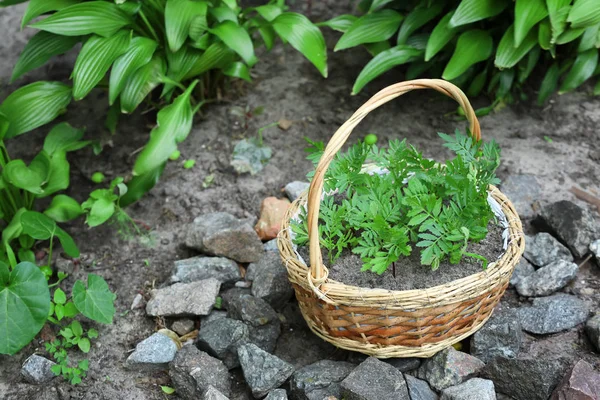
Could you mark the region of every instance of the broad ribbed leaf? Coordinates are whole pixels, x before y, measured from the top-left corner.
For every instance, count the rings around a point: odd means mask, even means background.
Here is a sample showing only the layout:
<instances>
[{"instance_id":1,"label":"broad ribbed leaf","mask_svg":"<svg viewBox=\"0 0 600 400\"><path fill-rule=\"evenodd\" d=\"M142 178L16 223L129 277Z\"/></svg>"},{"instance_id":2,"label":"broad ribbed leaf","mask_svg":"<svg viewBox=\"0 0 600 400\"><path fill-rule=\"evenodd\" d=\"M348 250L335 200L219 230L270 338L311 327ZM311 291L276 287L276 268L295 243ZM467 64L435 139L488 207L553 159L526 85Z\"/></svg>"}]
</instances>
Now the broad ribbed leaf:
<instances>
[{"instance_id":1,"label":"broad ribbed leaf","mask_svg":"<svg viewBox=\"0 0 600 400\"><path fill-rule=\"evenodd\" d=\"M57 222L66 222L76 218L84 213L78 201L64 194L59 194L53 198L51 204L44 212L45 215Z\"/></svg>"},{"instance_id":2,"label":"broad ribbed leaf","mask_svg":"<svg viewBox=\"0 0 600 400\"><path fill-rule=\"evenodd\" d=\"M273 22L273 27L279 36L306 57L318 70L324 77L327 77L327 52L325 40L319 28L313 24L310 20L301 14L286 12L278 16Z\"/></svg>"},{"instance_id":3,"label":"broad ribbed leaf","mask_svg":"<svg viewBox=\"0 0 600 400\"><path fill-rule=\"evenodd\" d=\"M136 160L133 171L133 175L142 175L150 172L161 166L177 148L177 144L182 142L187 136L191 130L193 117L192 108L190 102L190 95L196 83L194 82L188 87L186 91L173 101L173 103L159 111L157 115L157 126L150 132L150 139Z\"/></svg>"},{"instance_id":4,"label":"broad ribbed leaf","mask_svg":"<svg viewBox=\"0 0 600 400\"><path fill-rule=\"evenodd\" d=\"M258 30L262 38L264 43L267 50L271 50L273 48L275 41L276 37L276 33L274 29L270 26L265 25L259 27Z\"/></svg>"},{"instance_id":5,"label":"broad ribbed leaf","mask_svg":"<svg viewBox=\"0 0 600 400\"><path fill-rule=\"evenodd\" d=\"M51 121L63 112L71 101L72 94L69 86L59 82L47 82L43 81L33 83L23 87L10 94L0 106L0 111L10 122L5 138L10 138L32 130L45 124Z\"/></svg>"},{"instance_id":6,"label":"broad ribbed leaf","mask_svg":"<svg viewBox=\"0 0 600 400\"><path fill-rule=\"evenodd\" d=\"M537 43L538 40L536 32L532 30L518 47L514 48L514 28L512 25L504 34L499 44L496 52L495 63L496 67L501 69L506 68L510 68L517 64Z\"/></svg>"},{"instance_id":7,"label":"broad ribbed leaf","mask_svg":"<svg viewBox=\"0 0 600 400\"><path fill-rule=\"evenodd\" d=\"M324 22L318 23L315 25L320 26L325 26L329 28L340 32L345 33L350 27L358 18L355 16L348 14L344 14L346 15L341 15Z\"/></svg>"},{"instance_id":8,"label":"broad ribbed leaf","mask_svg":"<svg viewBox=\"0 0 600 400\"><path fill-rule=\"evenodd\" d=\"M525 82L537 64L538 61L541 54L541 50L539 46L534 46L534 48L528 53L526 58L521 61L518 66L518 82L521 83Z\"/></svg>"},{"instance_id":9,"label":"broad ribbed leaf","mask_svg":"<svg viewBox=\"0 0 600 400\"><path fill-rule=\"evenodd\" d=\"M391 48L392 47L390 44L389 40L379 42L375 43L369 43L364 45L364 46L371 55L373 57L374 57L380 53Z\"/></svg>"},{"instance_id":10,"label":"broad ribbed leaf","mask_svg":"<svg viewBox=\"0 0 600 400\"><path fill-rule=\"evenodd\" d=\"M434 0L433 2L430 0L422 0L420 4L413 9L405 18L400 27L397 39L397 44L405 44L409 36L416 30L439 15L442 11L446 2L445 0Z\"/></svg>"},{"instance_id":11,"label":"broad ribbed leaf","mask_svg":"<svg viewBox=\"0 0 600 400\"><path fill-rule=\"evenodd\" d=\"M394 0L372 0L371 3L369 10L369 12L375 11L381 8L387 4L392 2Z\"/></svg>"},{"instance_id":12,"label":"broad ribbed leaf","mask_svg":"<svg viewBox=\"0 0 600 400\"><path fill-rule=\"evenodd\" d=\"M558 63L554 63L547 71L541 84L538 96L538 104L543 105L547 99L551 94L555 92L558 85L558 81L560 76L560 71Z\"/></svg>"},{"instance_id":13,"label":"broad ribbed leaf","mask_svg":"<svg viewBox=\"0 0 600 400\"><path fill-rule=\"evenodd\" d=\"M209 47L194 64L184 78L187 79L194 77L214 68L224 68L232 62L235 54L229 47L222 42L216 42Z\"/></svg>"},{"instance_id":14,"label":"broad ribbed leaf","mask_svg":"<svg viewBox=\"0 0 600 400\"><path fill-rule=\"evenodd\" d=\"M449 23L449 27L456 27L492 17L499 14L510 4L510 0L462 0L457 8L455 13Z\"/></svg>"},{"instance_id":15,"label":"broad ribbed leaf","mask_svg":"<svg viewBox=\"0 0 600 400\"><path fill-rule=\"evenodd\" d=\"M552 30L550 22L547 18L539 24L538 37L538 42L541 48L545 50L549 50L552 46Z\"/></svg>"},{"instance_id":16,"label":"broad ribbed leaf","mask_svg":"<svg viewBox=\"0 0 600 400\"><path fill-rule=\"evenodd\" d=\"M238 14L233 10L228 7L211 7L208 11L211 16L215 18L219 22L230 21L238 23Z\"/></svg>"},{"instance_id":17,"label":"broad ribbed leaf","mask_svg":"<svg viewBox=\"0 0 600 400\"><path fill-rule=\"evenodd\" d=\"M487 78L487 69L485 69L482 71L473 78L467 89L466 94L470 97L475 97L479 95L483 89L485 85Z\"/></svg>"},{"instance_id":18,"label":"broad ribbed leaf","mask_svg":"<svg viewBox=\"0 0 600 400\"><path fill-rule=\"evenodd\" d=\"M187 46L185 46L175 53L167 52L167 77L172 80L177 82L181 82L203 55L203 52ZM164 85L161 97L166 96L173 91L176 86L168 82Z\"/></svg>"},{"instance_id":19,"label":"broad ribbed leaf","mask_svg":"<svg viewBox=\"0 0 600 400\"><path fill-rule=\"evenodd\" d=\"M539 22L549 15L544 0L516 0L515 9L514 36L515 41L514 46L518 47L532 28Z\"/></svg>"},{"instance_id":20,"label":"broad ribbed leaf","mask_svg":"<svg viewBox=\"0 0 600 400\"><path fill-rule=\"evenodd\" d=\"M11 78L11 83L24 74L45 64L51 58L57 55L65 53L73 47L81 39L76 36L66 36L58 35L48 32L40 31L31 38L23 50L13 70Z\"/></svg>"},{"instance_id":21,"label":"broad ribbed leaf","mask_svg":"<svg viewBox=\"0 0 600 400\"><path fill-rule=\"evenodd\" d=\"M560 45L572 42L583 35L585 31L585 28L580 28L572 29L574 28L570 28L566 30L556 39L556 44Z\"/></svg>"},{"instance_id":22,"label":"broad ribbed leaf","mask_svg":"<svg viewBox=\"0 0 600 400\"><path fill-rule=\"evenodd\" d=\"M109 104L112 105L125 86L128 79L135 71L150 61L158 45L154 40L143 37L135 37L131 40L128 51L119 57L113 64L110 75L109 88Z\"/></svg>"},{"instance_id":23,"label":"broad ribbed leaf","mask_svg":"<svg viewBox=\"0 0 600 400\"><path fill-rule=\"evenodd\" d=\"M434 56L450 42L459 29L450 27L449 22L455 12L453 10L442 18L433 30L428 41L425 53L425 61L429 61Z\"/></svg>"},{"instance_id":24,"label":"broad ribbed leaf","mask_svg":"<svg viewBox=\"0 0 600 400\"><path fill-rule=\"evenodd\" d=\"M383 51L373 58L363 69L360 73L352 89L352 94L358 93L369 82L395 66L408 63L423 55L423 50L418 50L406 45L399 45Z\"/></svg>"},{"instance_id":25,"label":"broad ribbed leaf","mask_svg":"<svg viewBox=\"0 0 600 400\"><path fill-rule=\"evenodd\" d=\"M260 6L255 8L255 9L261 17L262 17L267 21L271 22L272 21L279 16L282 12L282 7L272 4L268 4L266 5Z\"/></svg>"},{"instance_id":26,"label":"broad ribbed leaf","mask_svg":"<svg viewBox=\"0 0 600 400\"><path fill-rule=\"evenodd\" d=\"M121 197L119 203L121 207L125 207L137 201L153 188L155 186L163 172L166 165L166 162L157 168L145 174L134 176L127 184L127 193Z\"/></svg>"},{"instance_id":27,"label":"broad ribbed leaf","mask_svg":"<svg viewBox=\"0 0 600 400\"><path fill-rule=\"evenodd\" d=\"M224 21L209 31L223 41L227 46L233 50L251 67L257 62L252 41L246 29L231 21Z\"/></svg>"},{"instance_id":28,"label":"broad ribbed leaf","mask_svg":"<svg viewBox=\"0 0 600 400\"><path fill-rule=\"evenodd\" d=\"M228 76L233 77L240 78L250 82L251 80L248 67L244 63L240 62L233 62L228 67L223 70L223 73Z\"/></svg>"},{"instance_id":29,"label":"broad ribbed leaf","mask_svg":"<svg viewBox=\"0 0 600 400\"><path fill-rule=\"evenodd\" d=\"M166 72L166 63L163 57L155 55L151 61L134 72L127 81L120 97L121 109L122 113L129 113L133 112L149 93L161 83L162 79Z\"/></svg>"},{"instance_id":30,"label":"broad ribbed leaf","mask_svg":"<svg viewBox=\"0 0 600 400\"><path fill-rule=\"evenodd\" d=\"M88 145L91 142L80 140L83 138L85 130L72 127L69 123L63 121L62 123L55 125L46 136L44 140L43 149L50 157L56 154L69 152L78 150Z\"/></svg>"},{"instance_id":31,"label":"broad ribbed leaf","mask_svg":"<svg viewBox=\"0 0 600 400\"><path fill-rule=\"evenodd\" d=\"M559 94L561 94L575 89L592 76L598 64L598 50L594 48L578 54L573 65L564 79L560 87Z\"/></svg>"},{"instance_id":32,"label":"broad ribbed leaf","mask_svg":"<svg viewBox=\"0 0 600 400\"><path fill-rule=\"evenodd\" d=\"M355 21L341 37L333 50L337 51L357 46L361 44L378 42L389 39L397 30L404 16L392 10L381 10L364 16Z\"/></svg>"},{"instance_id":33,"label":"broad ribbed leaf","mask_svg":"<svg viewBox=\"0 0 600 400\"><path fill-rule=\"evenodd\" d=\"M23 16L21 24L22 30L28 22L37 17L50 11L57 11L80 2L80 0L30 0L27 8Z\"/></svg>"},{"instance_id":34,"label":"broad ribbed leaf","mask_svg":"<svg viewBox=\"0 0 600 400\"><path fill-rule=\"evenodd\" d=\"M167 0L165 8L165 27L167 39L169 45L169 49L173 52L177 52L184 43L188 36L192 22L197 16L205 16L207 12L207 3L205 2L186 0Z\"/></svg>"},{"instance_id":35,"label":"broad ribbed leaf","mask_svg":"<svg viewBox=\"0 0 600 400\"><path fill-rule=\"evenodd\" d=\"M577 51L580 53L586 51L595 47L598 42L600 38L599 34L600 30L600 24L598 24L593 26L586 29L581 37Z\"/></svg>"},{"instance_id":36,"label":"broad ribbed leaf","mask_svg":"<svg viewBox=\"0 0 600 400\"><path fill-rule=\"evenodd\" d=\"M586 28L600 23L600 1L596 0L575 0L575 1L568 15L567 22L570 22L572 28Z\"/></svg>"},{"instance_id":37,"label":"broad ribbed leaf","mask_svg":"<svg viewBox=\"0 0 600 400\"><path fill-rule=\"evenodd\" d=\"M114 61L120 56L128 50L131 33L127 31L121 31L113 36L105 38L98 36L93 36L89 38L83 46L77 58L73 71L73 96L75 100L79 100L85 97L105 75Z\"/></svg>"},{"instance_id":38,"label":"broad ribbed leaf","mask_svg":"<svg viewBox=\"0 0 600 400\"><path fill-rule=\"evenodd\" d=\"M31 26L38 29L66 36L80 36L90 34L94 34L106 37L113 35L120 29L132 23L131 18L116 5L114 3L102 1L91 1L72 5L65 8L52 15L47 18L33 24Z\"/></svg>"},{"instance_id":39,"label":"broad ribbed leaf","mask_svg":"<svg viewBox=\"0 0 600 400\"><path fill-rule=\"evenodd\" d=\"M549 15L551 25L552 29L552 38L551 43L555 43L556 39L563 33L566 27L566 22L571 6L570 7L571 0L546 0L546 4Z\"/></svg>"},{"instance_id":40,"label":"broad ribbed leaf","mask_svg":"<svg viewBox=\"0 0 600 400\"><path fill-rule=\"evenodd\" d=\"M445 68L442 77L447 80L451 80L456 78L463 74L471 65L488 59L492 53L493 41L489 33L482 30L471 30L461 34L458 39L455 50L451 58Z\"/></svg>"},{"instance_id":41,"label":"broad ribbed leaf","mask_svg":"<svg viewBox=\"0 0 600 400\"><path fill-rule=\"evenodd\" d=\"M200 16L196 16L192 21L190 25L189 32L189 36L194 42L198 42L206 33L208 29L208 25L207 20L205 14Z\"/></svg>"},{"instance_id":42,"label":"broad ribbed leaf","mask_svg":"<svg viewBox=\"0 0 600 400\"><path fill-rule=\"evenodd\" d=\"M28 0L4 0L0 1L0 8L5 7L6 7L18 4L23 3Z\"/></svg>"}]
</instances>

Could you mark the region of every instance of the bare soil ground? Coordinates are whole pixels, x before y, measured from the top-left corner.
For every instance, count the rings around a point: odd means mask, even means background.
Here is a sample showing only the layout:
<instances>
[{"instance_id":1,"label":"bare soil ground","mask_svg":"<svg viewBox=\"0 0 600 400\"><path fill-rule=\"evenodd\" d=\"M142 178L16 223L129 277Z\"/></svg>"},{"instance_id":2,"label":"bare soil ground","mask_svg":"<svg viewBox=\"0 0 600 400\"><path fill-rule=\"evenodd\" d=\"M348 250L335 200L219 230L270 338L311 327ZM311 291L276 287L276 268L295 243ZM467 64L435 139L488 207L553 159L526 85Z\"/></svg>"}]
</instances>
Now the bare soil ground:
<instances>
[{"instance_id":1,"label":"bare soil ground","mask_svg":"<svg viewBox=\"0 0 600 400\"><path fill-rule=\"evenodd\" d=\"M254 71L254 82L241 88L241 95L204 109L187 141L181 147L183 159L196 159L197 165L186 171L178 161L168 164L162 180L144 199L128 209L131 216L152 228L153 241L149 244L135 238L122 239L115 224L88 230L80 219L66 227L82 249L82 264L66 283L69 287L77 279L92 271L103 276L117 295L117 316L112 326L99 326L100 336L90 353L90 373L82 385L71 386L59 379L44 387L29 386L20 377L19 370L26 357L43 347L37 339L14 357L0 356L0 399L165 399L158 385L169 383L166 373L147 374L124 370L123 363L130 351L164 322L146 317L143 311L129 311L133 297L167 281L175 260L194 255L182 246L183 227L201 213L227 211L239 217L257 217L261 199L267 196L282 196L282 186L291 181L304 179L311 165L304 157L305 138L324 141L375 91L404 78L395 70L369 85L359 96L349 96L353 81L369 56L361 50L331 54L329 79L324 80L309 63L292 49L279 47L269 54L264 54ZM573 184L598 195L600 191L600 99L588 96L589 87L573 93L555 97L543 108L527 103L510 106L481 119L483 137L498 141L504 154L499 177L520 173L535 174L542 186L541 204L562 199L576 200L568 190ZM103 171L109 178L130 173L136 150L145 143L153 121L153 113L122 116L117 134L111 137L104 127L104 117L107 107L107 93L97 90L84 100L72 105L64 118L74 125L87 127L87 137L101 139L108 144L103 153L95 157L89 149L72 154L72 188L68 194L82 201L96 187L89 178L94 171ZM436 132L451 132L466 125L455 116L456 104L436 93L420 92L406 95L372 113L359 127L354 139L373 131L383 145L392 138L406 138L428 156L441 159L448 155L441 145ZM73 61L73 54L62 57L13 84L8 83L11 70L31 31L19 31L20 17L24 9L23 5L0 10L0 101L16 88L38 79L67 80ZM232 151L237 140L255 134L256 129L283 118L294 121L289 131L270 128L264 132L265 143L273 148L273 157L264 170L255 176L237 176L229 165ZM584 266L572 287L597 310L600 296L600 268L589 263ZM27 135L29 140L12 140L8 145L12 155L28 158L40 150L47 127ZM232 106L265 107L265 113L248 121L248 130L230 111ZM345 10L330 0L314 7L312 20L321 20ZM209 174L214 174L214 183L206 189L202 184ZM333 44L337 36L328 34L329 45ZM485 99L477 99L476 104L485 105Z\"/></svg>"}]
</instances>

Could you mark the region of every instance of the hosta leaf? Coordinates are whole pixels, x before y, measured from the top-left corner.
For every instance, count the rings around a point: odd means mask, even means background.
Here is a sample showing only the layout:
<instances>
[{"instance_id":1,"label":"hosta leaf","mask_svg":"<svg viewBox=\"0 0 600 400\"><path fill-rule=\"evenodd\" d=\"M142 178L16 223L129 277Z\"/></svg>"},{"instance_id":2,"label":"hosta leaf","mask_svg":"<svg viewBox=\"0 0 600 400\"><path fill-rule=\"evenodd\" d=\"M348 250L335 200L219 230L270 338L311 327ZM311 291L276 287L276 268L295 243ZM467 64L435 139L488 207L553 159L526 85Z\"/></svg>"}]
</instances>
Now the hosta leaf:
<instances>
[{"instance_id":1,"label":"hosta leaf","mask_svg":"<svg viewBox=\"0 0 600 400\"><path fill-rule=\"evenodd\" d=\"M235 54L229 47L222 42L216 42L211 45L197 60L187 74L186 73L185 80L201 74L211 69L218 68L224 68L232 62Z\"/></svg>"},{"instance_id":2,"label":"hosta leaf","mask_svg":"<svg viewBox=\"0 0 600 400\"><path fill-rule=\"evenodd\" d=\"M492 52L493 40L488 32L481 30L471 30L461 34L458 39L455 50L444 71L442 77L447 80L451 80L456 78L463 74L471 65L488 59Z\"/></svg>"},{"instance_id":3,"label":"hosta leaf","mask_svg":"<svg viewBox=\"0 0 600 400\"><path fill-rule=\"evenodd\" d=\"M13 70L11 78L11 83L24 74L45 64L51 58L57 55L65 53L73 47L81 39L76 36L62 36L47 32L40 31L29 40L19 58Z\"/></svg>"},{"instance_id":4,"label":"hosta leaf","mask_svg":"<svg viewBox=\"0 0 600 400\"><path fill-rule=\"evenodd\" d=\"M600 28L600 24L598 24L593 26L586 29L581 37L577 51L579 53L586 51L595 47L598 41L599 37Z\"/></svg>"},{"instance_id":5,"label":"hosta leaf","mask_svg":"<svg viewBox=\"0 0 600 400\"><path fill-rule=\"evenodd\" d=\"M211 16L215 18L219 22L230 21L238 23L238 15L235 11L228 7L211 7L208 11Z\"/></svg>"},{"instance_id":6,"label":"hosta leaf","mask_svg":"<svg viewBox=\"0 0 600 400\"><path fill-rule=\"evenodd\" d=\"M392 10L381 10L364 16L356 20L341 37L333 50L337 51L357 46L361 44L378 42L389 39L397 30L404 16Z\"/></svg>"},{"instance_id":7,"label":"hosta leaf","mask_svg":"<svg viewBox=\"0 0 600 400\"><path fill-rule=\"evenodd\" d=\"M516 0L515 9L514 34L514 46L518 47L522 42L531 29L548 15L548 11L544 0Z\"/></svg>"},{"instance_id":8,"label":"hosta leaf","mask_svg":"<svg viewBox=\"0 0 600 400\"><path fill-rule=\"evenodd\" d=\"M271 4L267 4L267 5L260 6L255 8L255 9L261 17L262 17L267 21L271 22L272 21L279 16L282 12L282 8L276 5Z\"/></svg>"},{"instance_id":9,"label":"hosta leaf","mask_svg":"<svg viewBox=\"0 0 600 400\"><path fill-rule=\"evenodd\" d=\"M485 85L487 77L487 70L485 69L475 76L468 87L466 94L470 97L475 97L479 95L483 89Z\"/></svg>"},{"instance_id":10,"label":"hosta leaf","mask_svg":"<svg viewBox=\"0 0 600 400\"><path fill-rule=\"evenodd\" d=\"M21 24L22 30L28 22L37 17L50 11L57 11L80 2L80 0L30 0L27 8L23 16Z\"/></svg>"},{"instance_id":11,"label":"hosta leaf","mask_svg":"<svg viewBox=\"0 0 600 400\"><path fill-rule=\"evenodd\" d=\"M560 75L559 65L555 62L547 71L545 75L541 84L538 96L538 104L543 105L550 95L555 92L558 85L558 82Z\"/></svg>"},{"instance_id":12,"label":"hosta leaf","mask_svg":"<svg viewBox=\"0 0 600 400\"><path fill-rule=\"evenodd\" d=\"M252 41L246 29L231 21L224 21L209 31L223 41L226 45L234 51L251 67L257 62Z\"/></svg>"},{"instance_id":13,"label":"hosta leaf","mask_svg":"<svg viewBox=\"0 0 600 400\"><path fill-rule=\"evenodd\" d=\"M271 50L273 48L275 41L276 37L276 33L274 29L270 26L265 25L258 28L259 33L261 36L267 50Z\"/></svg>"},{"instance_id":14,"label":"hosta leaf","mask_svg":"<svg viewBox=\"0 0 600 400\"><path fill-rule=\"evenodd\" d=\"M43 187L44 191L45 192L37 197L45 197L54 193L68 188L70 180L70 166L66 158L66 154L64 152L53 155L52 157L48 156L49 166L48 176ZM46 152L41 152L39 156L44 157Z\"/></svg>"},{"instance_id":15,"label":"hosta leaf","mask_svg":"<svg viewBox=\"0 0 600 400\"><path fill-rule=\"evenodd\" d=\"M598 64L598 50L594 48L578 54L573 65L564 79L560 87L559 94L561 94L575 89L592 76Z\"/></svg>"},{"instance_id":16,"label":"hosta leaf","mask_svg":"<svg viewBox=\"0 0 600 400\"><path fill-rule=\"evenodd\" d=\"M121 197L119 203L121 207L127 206L137 201L155 186L163 172L166 165L166 162L157 168L144 174L135 176L127 184L127 193Z\"/></svg>"},{"instance_id":17,"label":"hosta leaf","mask_svg":"<svg viewBox=\"0 0 600 400\"><path fill-rule=\"evenodd\" d=\"M73 71L73 96L75 100L79 100L85 97L105 75L113 62L120 56L127 51L130 41L130 32L126 31L120 31L119 33L107 38L96 36L90 37L83 46L77 58Z\"/></svg>"},{"instance_id":18,"label":"hosta leaf","mask_svg":"<svg viewBox=\"0 0 600 400\"><path fill-rule=\"evenodd\" d=\"M54 197L50 205L43 213L57 222L66 222L76 218L83 214L83 210L78 202L72 198L63 194L61 194Z\"/></svg>"},{"instance_id":19,"label":"hosta leaf","mask_svg":"<svg viewBox=\"0 0 600 400\"><path fill-rule=\"evenodd\" d=\"M79 129L72 127L67 121L54 126L47 135L44 141L43 150L50 156L61 153L78 150L86 146L91 142L87 141L81 141L84 134L84 129Z\"/></svg>"},{"instance_id":20,"label":"hosta leaf","mask_svg":"<svg viewBox=\"0 0 600 400\"><path fill-rule=\"evenodd\" d=\"M106 324L111 324L115 313L114 302L116 295L111 292L105 280L100 276L93 274L88 274L87 289L82 281L77 280L73 287L72 295L73 301L78 310L85 316L95 321Z\"/></svg>"},{"instance_id":21,"label":"hosta leaf","mask_svg":"<svg viewBox=\"0 0 600 400\"><path fill-rule=\"evenodd\" d=\"M518 79L519 83L525 82L537 64L541 53L540 46L534 46L534 48L528 53L526 58L522 60L519 64L518 75Z\"/></svg>"},{"instance_id":22,"label":"hosta leaf","mask_svg":"<svg viewBox=\"0 0 600 400\"><path fill-rule=\"evenodd\" d=\"M530 31L526 38L518 47L514 48L514 28L512 25L505 33L500 41L496 52L495 63L496 67L501 69L506 68L510 68L517 64L537 43L537 35L535 31Z\"/></svg>"},{"instance_id":23,"label":"hosta leaf","mask_svg":"<svg viewBox=\"0 0 600 400\"><path fill-rule=\"evenodd\" d=\"M182 81L190 72L194 66L200 59L204 53L188 46L184 46L176 53L167 52L167 77L177 82ZM170 83L166 83L161 94L161 97L171 93L175 86Z\"/></svg>"},{"instance_id":24,"label":"hosta leaf","mask_svg":"<svg viewBox=\"0 0 600 400\"><path fill-rule=\"evenodd\" d=\"M46 82L42 81L33 83L18 89L9 95L0 106L0 112L6 117L10 124L6 133L5 138L10 138L32 130L45 124L51 121L63 112L71 100L72 95L70 87L60 82Z\"/></svg>"},{"instance_id":25,"label":"hosta leaf","mask_svg":"<svg viewBox=\"0 0 600 400\"><path fill-rule=\"evenodd\" d=\"M273 22L273 27L279 36L307 58L317 69L324 77L327 77L327 51L324 37L318 27L313 24L310 20L301 14L286 12L278 16Z\"/></svg>"},{"instance_id":26,"label":"hosta leaf","mask_svg":"<svg viewBox=\"0 0 600 400\"><path fill-rule=\"evenodd\" d=\"M112 67L110 75L109 86L109 105L113 104L123 89L129 77L141 67L149 63L158 45L154 40L143 37L134 37L131 41L128 49L126 53L117 58Z\"/></svg>"},{"instance_id":27,"label":"hosta leaf","mask_svg":"<svg viewBox=\"0 0 600 400\"><path fill-rule=\"evenodd\" d=\"M64 8L48 17L31 25L32 27L57 34L68 36L78 36L94 34L106 37L112 36L120 29L132 23L131 17L121 10L114 3L102 1L92 1L72 5L68 7Z\"/></svg>"},{"instance_id":28,"label":"hosta leaf","mask_svg":"<svg viewBox=\"0 0 600 400\"><path fill-rule=\"evenodd\" d=\"M0 262L0 353L12 355L28 344L43 327L47 319L50 308L50 295L45 276L35 264L28 262L19 263L11 272L5 262Z\"/></svg>"},{"instance_id":29,"label":"hosta leaf","mask_svg":"<svg viewBox=\"0 0 600 400\"><path fill-rule=\"evenodd\" d=\"M560 35L556 40L556 44L560 45L572 42L584 34L585 30L585 28L577 28L575 29L569 28Z\"/></svg>"},{"instance_id":30,"label":"hosta leaf","mask_svg":"<svg viewBox=\"0 0 600 400\"><path fill-rule=\"evenodd\" d=\"M454 28L450 27L449 22L455 12L453 11L444 16L439 22L433 30L428 40L425 55L425 61L429 61L434 56L442 49L443 49L450 40L456 35L458 28Z\"/></svg>"},{"instance_id":31,"label":"hosta leaf","mask_svg":"<svg viewBox=\"0 0 600 400\"><path fill-rule=\"evenodd\" d=\"M552 29L552 44L564 31L566 26L566 22L569 12L571 8L570 4L572 0L546 0L546 4L549 15L550 22Z\"/></svg>"},{"instance_id":32,"label":"hosta leaf","mask_svg":"<svg viewBox=\"0 0 600 400\"><path fill-rule=\"evenodd\" d=\"M439 15L443 10L446 0L434 0L433 2L429 0L422 0L405 18L400 27L397 39L397 44L405 44L410 35L419 28Z\"/></svg>"},{"instance_id":33,"label":"hosta leaf","mask_svg":"<svg viewBox=\"0 0 600 400\"><path fill-rule=\"evenodd\" d=\"M164 13L165 19L165 28L169 49L173 52L177 52L185 42L190 32L191 25L195 18L199 16L206 16L207 10L207 3L205 2L186 0L167 0Z\"/></svg>"},{"instance_id":34,"label":"hosta leaf","mask_svg":"<svg viewBox=\"0 0 600 400\"><path fill-rule=\"evenodd\" d=\"M355 15L345 14L333 18L327 21L318 23L315 25L320 26L325 26L331 29L344 33L348 30L353 23L358 19Z\"/></svg>"},{"instance_id":35,"label":"hosta leaf","mask_svg":"<svg viewBox=\"0 0 600 400\"><path fill-rule=\"evenodd\" d=\"M18 4L23 3L28 0L4 0L0 1L0 8L5 7L6 7Z\"/></svg>"},{"instance_id":36,"label":"hosta leaf","mask_svg":"<svg viewBox=\"0 0 600 400\"><path fill-rule=\"evenodd\" d=\"M223 70L223 73L228 76L233 77L240 78L250 82L251 80L248 67L244 63L240 62L233 62L228 67Z\"/></svg>"},{"instance_id":37,"label":"hosta leaf","mask_svg":"<svg viewBox=\"0 0 600 400\"><path fill-rule=\"evenodd\" d=\"M538 37L538 42L541 48L545 50L549 50L552 46L552 29L549 20L544 20L539 24Z\"/></svg>"},{"instance_id":38,"label":"hosta leaf","mask_svg":"<svg viewBox=\"0 0 600 400\"><path fill-rule=\"evenodd\" d=\"M364 45L364 46L370 54L374 57L380 53L391 48L391 46L389 40L385 40L385 41L374 43L369 43Z\"/></svg>"},{"instance_id":39,"label":"hosta leaf","mask_svg":"<svg viewBox=\"0 0 600 400\"><path fill-rule=\"evenodd\" d=\"M192 126L193 114L190 102L190 95L196 83L192 83L183 94L174 100L172 104L160 110L157 116L157 126L150 132L150 139L136 160L133 171L134 175L142 175L151 171L162 165L177 148L177 144L181 142L186 138L190 131Z\"/></svg>"},{"instance_id":40,"label":"hosta leaf","mask_svg":"<svg viewBox=\"0 0 600 400\"><path fill-rule=\"evenodd\" d=\"M413 61L424 53L422 50L418 50L406 45L398 45L380 53L371 60L363 69L357 78L352 90L352 94L356 94L369 82L395 66Z\"/></svg>"},{"instance_id":41,"label":"hosta leaf","mask_svg":"<svg viewBox=\"0 0 600 400\"><path fill-rule=\"evenodd\" d=\"M510 0L462 0L455 12L449 23L450 27L456 27L492 17L499 14L510 4Z\"/></svg>"},{"instance_id":42,"label":"hosta leaf","mask_svg":"<svg viewBox=\"0 0 600 400\"><path fill-rule=\"evenodd\" d=\"M575 0L575 1L568 15L567 22L570 22L572 28L586 28L600 23L600 3L596 0Z\"/></svg>"}]
</instances>

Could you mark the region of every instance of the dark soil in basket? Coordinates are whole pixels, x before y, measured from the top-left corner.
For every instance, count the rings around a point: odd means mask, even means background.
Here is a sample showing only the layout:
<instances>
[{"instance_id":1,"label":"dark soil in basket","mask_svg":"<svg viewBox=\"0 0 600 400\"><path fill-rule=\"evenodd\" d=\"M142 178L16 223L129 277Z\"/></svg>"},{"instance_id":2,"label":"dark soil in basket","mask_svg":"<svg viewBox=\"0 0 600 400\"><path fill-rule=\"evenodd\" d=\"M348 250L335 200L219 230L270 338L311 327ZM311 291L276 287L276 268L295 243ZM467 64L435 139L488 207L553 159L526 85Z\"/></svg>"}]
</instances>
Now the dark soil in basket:
<instances>
[{"instance_id":1,"label":"dark soil in basket","mask_svg":"<svg viewBox=\"0 0 600 400\"><path fill-rule=\"evenodd\" d=\"M349 250L345 250L342 254L329 269L329 278L349 285L370 288L378 288L396 290L424 289L447 283L482 271L482 263L478 260L464 256L460 264L453 265L446 261L442 262L438 270L434 271L428 266L420 265L420 251L414 247L411 256L400 259L396 264L396 277L394 278L391 266L381 275L368 271L362 272L361 268L363 264L360 258ZM486 238L478 243L469 243L467 251L484 256L490 263L495 261L504 253L502 236L503 228L495 223L491 223L488 227L489 232ZM305 261L309 261L308 247L302 247L297 250ZM322 256L326 265L329 258L328 251L322 248Z\"/></svg>"}]
</instances>

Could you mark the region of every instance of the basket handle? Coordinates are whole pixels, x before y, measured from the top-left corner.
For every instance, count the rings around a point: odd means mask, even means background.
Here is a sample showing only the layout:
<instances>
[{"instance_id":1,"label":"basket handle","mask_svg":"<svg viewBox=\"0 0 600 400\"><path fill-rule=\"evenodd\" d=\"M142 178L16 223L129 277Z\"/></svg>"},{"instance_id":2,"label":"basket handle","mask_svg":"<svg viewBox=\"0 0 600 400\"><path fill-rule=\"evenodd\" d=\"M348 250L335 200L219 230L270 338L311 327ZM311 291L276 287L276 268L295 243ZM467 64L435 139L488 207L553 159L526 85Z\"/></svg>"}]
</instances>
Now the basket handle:
<instances>
[{"instance_id":1,"label":"basket handle","mask_svg":"<svg viewBox=\"0 0 600 400\"><path fill-rule=\"evenodd\" d=\"M311 279L317 286L326 278L321 256L318 223L321 195L323 189L325 173L334 157L346 141L353 130L370 112L382 105L410 91L418 89L433 89L457 101L465 112L466 117L470 124L470 132L475 140L481 140L480 126L475 113L465 94L454 84L440 79L418 79L395 84L381 90L360 107L334 134L327 145L317 166L309 188L307 207L307 213L310 257Z\"/></svg>"}]
</instances>

